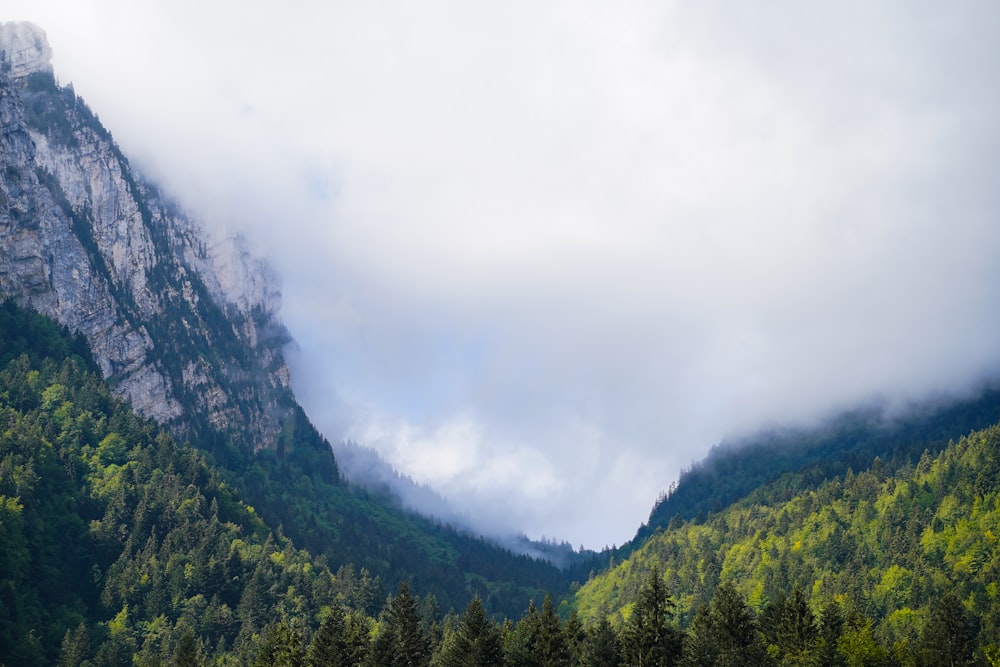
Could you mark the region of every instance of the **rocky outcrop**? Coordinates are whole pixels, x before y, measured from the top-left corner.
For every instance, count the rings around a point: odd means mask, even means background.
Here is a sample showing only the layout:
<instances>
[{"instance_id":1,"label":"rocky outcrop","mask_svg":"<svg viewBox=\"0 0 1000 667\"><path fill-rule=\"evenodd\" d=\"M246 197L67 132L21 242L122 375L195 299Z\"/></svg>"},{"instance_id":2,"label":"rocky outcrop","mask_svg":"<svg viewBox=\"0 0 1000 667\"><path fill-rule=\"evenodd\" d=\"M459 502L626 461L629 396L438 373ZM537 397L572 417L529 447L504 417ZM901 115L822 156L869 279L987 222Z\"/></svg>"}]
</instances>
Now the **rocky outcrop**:
<instances>
[{"instance_id":1,"label":"rocky outcrop","mask_svg":"<svg viewBox=\"0 0 1000 667\"><path fill-rule=\"evenodd\" d=\"M253 450L272 446L294 403L281 350L288 339L276 316L280 298L273 275L236 240L208 242L198 226L137 175L107 132L71 88L57 85L49 65L51 54L43 32L29 23L0 23L0 295L35 309L85 335L107 380L142 413L182 433L208 429Z\"/></svg>"},{"instance_id":2,"label":"rocky outcrop","mask_svg":"<svg viewBox=\"0 0 1000 667\"><path fill-rule=\"evenodd\" d=\"M51 60L52 52L49 46L44 32L35 25L25 22L11 22L0 25L0 64L11 76L18 77L24 76L32 72L41 71L51 72Z\"/></svg>"}]
</instances>

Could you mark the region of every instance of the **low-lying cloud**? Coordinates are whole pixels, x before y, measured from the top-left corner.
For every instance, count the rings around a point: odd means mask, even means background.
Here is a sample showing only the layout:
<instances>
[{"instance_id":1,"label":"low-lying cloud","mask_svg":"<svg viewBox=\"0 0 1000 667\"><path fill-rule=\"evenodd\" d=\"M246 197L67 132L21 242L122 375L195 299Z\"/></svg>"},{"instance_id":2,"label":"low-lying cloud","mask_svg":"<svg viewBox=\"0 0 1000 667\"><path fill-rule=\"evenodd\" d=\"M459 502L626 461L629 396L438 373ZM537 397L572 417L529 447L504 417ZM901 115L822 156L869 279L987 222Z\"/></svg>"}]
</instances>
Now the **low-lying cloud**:
<instances>
[{"instance_id":1,"label":"low-lying cloud","mask_svg":"<svg viewBox=\"0 0 1000 667\"><path fill-rule=\"evenodd\" d=\"M402 472L434 488L483 522L597 547L630 538L660 491L722 436L777 421L808 420L870 398L901 400L962 389L1000 370L1000 224L1000 136L996 72L1000 10L993 3L773 3L740 9L723 3L512 2L486 6L455 2L291 3L281 10L255 2L15 2L11 18L30 18L48 31L59 79L73 82L130 156L216 229L243 230L283 276L286 322L299 343L293 380L310 415L331 439L352 439L376 449Z\"/></svg>"}]
</instances>

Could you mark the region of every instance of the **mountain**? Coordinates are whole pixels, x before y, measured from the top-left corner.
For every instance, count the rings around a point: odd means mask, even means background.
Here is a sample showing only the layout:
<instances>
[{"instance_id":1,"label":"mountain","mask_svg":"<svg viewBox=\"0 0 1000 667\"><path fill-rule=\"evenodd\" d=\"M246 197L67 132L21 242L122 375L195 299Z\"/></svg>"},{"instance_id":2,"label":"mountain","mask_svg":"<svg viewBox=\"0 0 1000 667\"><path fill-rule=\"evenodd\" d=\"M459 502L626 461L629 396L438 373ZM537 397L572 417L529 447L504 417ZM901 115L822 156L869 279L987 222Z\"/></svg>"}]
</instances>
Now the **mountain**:
<instances>
[{"instance_id":1,"label":"mountain","mask_svg":"<svg viewBox=\"0 0 1000 667\"><path fill-rule=\"evenodd\" d=\"M674 521L692 519L719 511L761 486L774 483L784 475L793 474L819 480L845 475L848 469L864 469L877 457L890 466L915 461L925 452L938 453L951 441L1000 421L1000 388L987 384L967 398L941 398L892 409L876 405L843 413L816 426L775 428L724 442L714 447L705 458L689 467L655 504L648 522L639 529L633 544L641 544L645 538Z\"/></svg>"},{"instance_id":2,"label":"mountain","mask_svg":"<svg viewBox=\"0 0 1000 667\"><path fill-rule=\"evenodd\" d=\"M568 570L511 551L481 537L408 511L396 493L347 484L332 450L295 401L282 351L289 339L277 316L280 297L274 276L236 239L214 239L132 168L110 134L70 86L58 85L43 32L32 25L0 24L0 424L0 660L12 664L274 664L299 662L330 634L369 656L368 664L390 664L412 648L415 663L458 664L478 645L497 664L649 664L681 659L687 664L741 664L940 664L950 638L961 638L955 665L1000 659L997 553L1000 392L987 388L976 399L918 406L902 416L875 409L846 414L818 429L782 429L718 447L665 494L631 543L615 552L575 554L563 544L517 545L567 562ZM720 629L739 627L739 641L722 647ZM369 466L365 452L346 446L339 451ZM409 483L379 470L386 486ZM422 500L436 501L427 490L408 484ZM441 612L466 608L463 618Z\"/></svg>"},{"instance_id":3,"label":"mountain","mask_svg":"<svg viewBox=\"0 0 1000 667\"><path fill-rule=\"evenodd\" d=\"M820 611L833 601L870 620L871 638L902 664L923 664L913 652L940 602L955 596L984 647L1000 647L1000 531L1000 423L947 444L936 456L927 451L915 462L891 467L878 458L863 469L820 480L802 474L756 488L753 493L704 518L675 521L658 530L626 558L594 576L568 599L584 620L610 617L621 625L629 616L652 572L671 593L679 626L690 626L724 586L730 586L764 622L775 606L784 604L794 594L800 596L803 613L817 629Z\"/></svg>"},{"instance_id":4,"label":"mountain","mask_svg":"<svg viewBox=\"0 0 1000 667\"><path fill-rule=\"evenodd\" d=\"M433 590L442 604L459 608L476 592L493 612L515 614L542 590L561 588L566 576L549 563L517 555L482 538L406 511L397 501L345 483L328 442L316 431L293 396L282 351L290 338L276 315L281 300L274 276L235 239L215 240L131 167L121 149L72 87L58 85L50 64L51 51L40 28L25 23L0 24L0 296L51 318L86 340L101 375L117 395L178 438L198 447L263 521L315 555L323 555L334 570L341 566L364 567L391 586L408 579L420 593Z\"/></svg>"},{"instance_id":5,"label":"mountain","mask_svg":"<svg viewBox=\"0 0 1000 667\"><path fill-rule=\"evenodd\" d=\"M385 588L379 578L347 565L336 570L265 523L202 453L183 445L110 393L83 337L9 301L0 305L0 603L0 660L16 665L297 664L414 664L581 665L880 665L995 664L1000 655L997 535L1000 525L1000 423L892 472L879 460L868 470L812 485L803 480L789 498L789 483L759 487L752 496L700 522L684 522L654 535L628 559L593 577L568 601L577 607L561 619L551 596L503 626L486 615L478 597L469 602L463 615L441 615L435 595L415 596L403 582L375 617Z\"/></svg>"},{"instance_id":6,"label":"mountain","mask_svg":"<svg viewBox=\"0 0 1000 667\"><path fill-rule=\"evenodd\" d=\"M208 242L202 230L134 172L111 136L71 87L58 87L49 62L51 52L41 31L30 24L5 24L0 29L0 103L2 183L0 190L0 296L10 296L85 335L106 378L139 411L180 434L216 434L249 451L276 447L282 426L295 409L281 348L288 338L275 315L280 300L272 277L236 241Z\"/></svg>"},{"instance_id":7,"label":"mountain","mask_svg":"<svg viewBox=\"0 0 1000 667\"><path fill-rule=\"evenodd\" d=\"M98 664L118 664L135 653L147 660L163 652L170 653L185 631L219 650L235 651L253 642L253 636L284 609L300 608L313 615L340 597L363 611L366 604L352 598L359 578L331 572L323 561L295 548L289 539L271 530L199 453L179 445L151 421L138 416L106 387L84 341L46 319L7 302L0 307L0 410L5 427L0 444L0 659L10 665L53 664L60 653L65 665L91 658Z\"/></svg>"}]
</instances>

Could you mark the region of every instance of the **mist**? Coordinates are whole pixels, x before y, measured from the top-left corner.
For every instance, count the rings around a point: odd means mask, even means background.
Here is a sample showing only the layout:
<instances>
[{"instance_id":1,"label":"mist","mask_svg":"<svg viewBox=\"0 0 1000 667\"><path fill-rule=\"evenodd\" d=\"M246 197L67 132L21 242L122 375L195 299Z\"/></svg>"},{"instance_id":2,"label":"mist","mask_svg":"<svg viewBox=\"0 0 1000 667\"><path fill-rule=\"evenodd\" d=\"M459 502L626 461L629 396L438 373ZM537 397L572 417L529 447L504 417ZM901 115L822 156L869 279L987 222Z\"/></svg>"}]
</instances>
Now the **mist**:
<instances>
[{"instance_id":1,"label":"mist","mask_svg":"<svg viewBox=\"0 0 1000 667\"><path fill-rule=\"evenodd\" d=\"M483 527L522 530L596 548L628 540L679 471L723 439L773 424L805 424L868 401L895 404L962 392L1000 374L1000 188L998 5L989 2L773 3L742 8L722 3L509 2L494 6L442 1L353 3L166 2L12 0L3 18L33 20L48 32L57 78L74 85L133 161L217 234L242 233L282 278L284 319L298 346L290 354L296 395L328 439L370 446L401 473L434 490Z\"/></svg>"}]
</instances>

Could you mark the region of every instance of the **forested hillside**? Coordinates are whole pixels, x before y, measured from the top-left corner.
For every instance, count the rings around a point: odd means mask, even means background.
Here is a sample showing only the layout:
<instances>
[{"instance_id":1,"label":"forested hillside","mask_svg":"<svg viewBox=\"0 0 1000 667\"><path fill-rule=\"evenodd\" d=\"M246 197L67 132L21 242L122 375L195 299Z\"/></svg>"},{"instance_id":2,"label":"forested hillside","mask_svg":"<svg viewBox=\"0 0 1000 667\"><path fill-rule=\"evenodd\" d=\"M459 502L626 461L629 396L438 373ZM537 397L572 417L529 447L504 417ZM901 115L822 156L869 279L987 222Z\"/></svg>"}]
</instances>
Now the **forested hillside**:
<instances>
[{"instance_id":1,"label":"forested hillside","mask_svg":"<svg viewBox=\"0 0 1000 667\"><path fill-rule=\"evenodd\" d=\"M339 508L326 501L331 513L323 521L338 527L327 550L342 560L297 548L281 529L248 504L204 454L181 444L110 393L93 366L85 342L46 319L6 302L0 309L0 620L0 663L11 665L52 664L58 656L88 656L98 664L130 664L134 653L144 665L169 658L186 641L204 657L237 656L250 662L277 622L294 625L300 637L308 637L332 608L344 612L366 644L386 595L396 589L395 579L411 579L428 626L450 607L463 608L475 591L499 612L505 604L519 614L530 598L559 587L559 573L551 566L501 551L493 545L387 508L382 516L371 516L380 505L352 496L344 485ZM258 463L272 494L286 494L292 509L309 506L309 494L291 503L296 486L281 477L281 464ZM347 554L367 554L366 563L381 558L392 580L345 559L337 550L343 545ZM517 581L538 572L553 574L551 582L539 577L536 589ZM384 531L360 536L366 527Z\"/></svg>"},{"instance_id":2,"label":"forested hillside","mask_svg":"<svg viewBox=\"0 0 1000 667\"><path fill-rule=\"evenodd\" d=\"M350 563L380 577L390 588L407 579L417 591L434 591L444 607L461 608L476 593L490 612L518 614L530 598L565 585L566 576L550 563L518 555L491 542L403 510L396 500L350 487L342 478L329 443L318 433L292 395L281 347L289 340L276 315L278 297L265 269L227 245L210 245L198 226L133 169L107 129L71 87L59 85L42 51L41 59L26 73L0 68L0 296L45 313L76 331L75 344L86 343L113 393L204 454L220 476L274 529L279 528L301 548L325 557L333 569ZM36 26L13 26L29 37L22 46L29 51L44 44L44 34ZM238 252L236 260L219 260L228 252Z\"/></svg>"},{"instance_id":3,"label":"forested hillside","mask_svg":"<svg viewBox=\"0 0 1000 667\"><path fill-rule=\"evenodd\" d=\"M397 584L350 563L337 563L300 547L252 507L203 453L182 445L107 391L80 337L8 302L0 310L0 578L0 662L9 665L305 664L428 665L700 665L737 664L894 665L997 664L1000 620L1000 425L978 432L896 471L880 461L863 471L818 483L803 475L765 487L721 512L658 531L628 559L595 576L560 605L547 593L566 590L557 577L530 590L510 579L519 573L485 559L472 565L495 580L465 568L469 557L441 551L436 571L465 582L463 601L443 603L436 579L413 574ZM506 596L520 607L491 616L482 602ZM420 535L387 510L386 527L397 522L401 535L388 538L419 540ZM278 490L290 488L274 472L267 482ZM507 556L506 562L525 562L524 576L539 565Z\"/></svg>"},{"instance_id":4,"label":"forested hillside","mask_svg":"<svg viewBox=\"0 0 1000 667\"><path fill-rule=\"evenodd\" d=\"M1000 553L1000 426L992 426L949 445L937 457L925 452L917 464L893 469L878 458L866 469L818 482L807 474L787 477L700 521L675 521L671 528L657 530L642 547L608 571L594 576L569 600L584 621L611 617L613 624L624 624L632 613L651 572L655 572L674 599L679 626L695 628L705 620L699 613L727 586L761 617L762 624L784 605L795 604L809 625L832 604L864 620L873 649L902 664L921 664L918 647L943 604L969 622L963 626L983 650L1000 646Z\"/></svg>"},{"instance_id":5,"label":"forested hillside","mask_svg":"<svg viewBox=\"0 0 1000 667\"><path fill-rule=\"evenodd\" d=\"M951 441L1000 421L1000 388L986 386L971 399L938 401L911 405L890 415L883 408L875 407L844 413L816 427L779 428L725 442L713 448L705 459L693 464L654 506L647 524L640 528L633 544L638 545L658 528L665 528L673 519L691 519L717 512L761 486L774 482L787 473L802 475L814 482L844 475L849 468L864 469L877 457L890 467L916 461L925 450L935 455Z\"/></svg>"}]
</instances>

